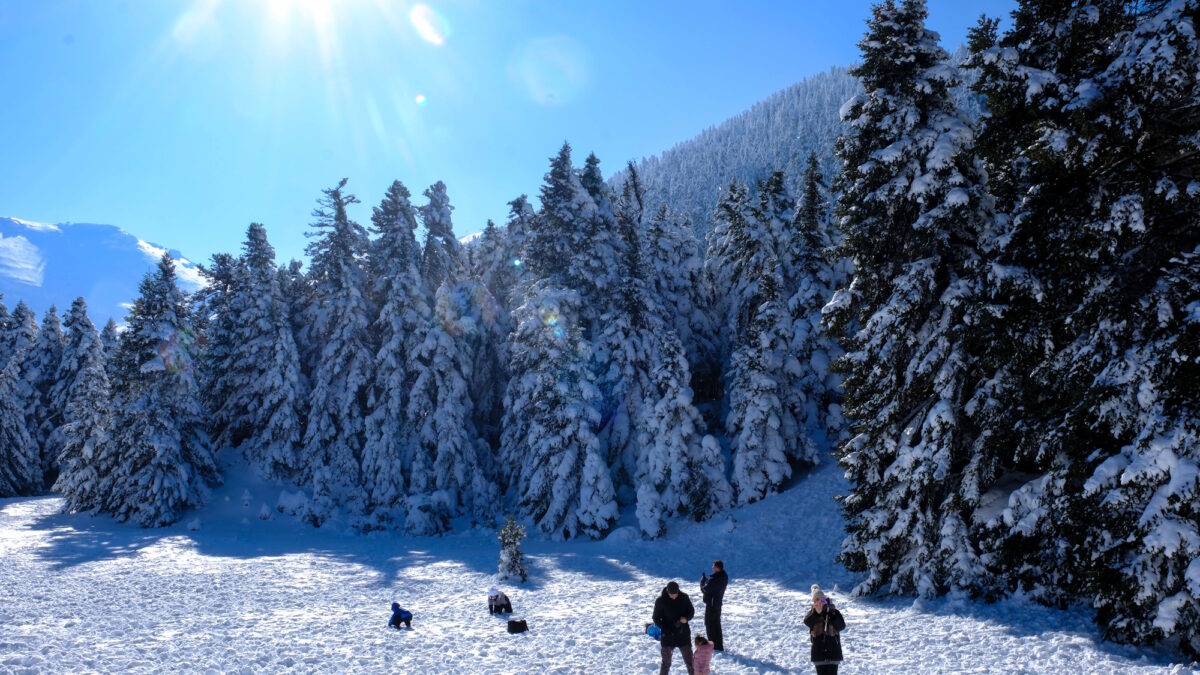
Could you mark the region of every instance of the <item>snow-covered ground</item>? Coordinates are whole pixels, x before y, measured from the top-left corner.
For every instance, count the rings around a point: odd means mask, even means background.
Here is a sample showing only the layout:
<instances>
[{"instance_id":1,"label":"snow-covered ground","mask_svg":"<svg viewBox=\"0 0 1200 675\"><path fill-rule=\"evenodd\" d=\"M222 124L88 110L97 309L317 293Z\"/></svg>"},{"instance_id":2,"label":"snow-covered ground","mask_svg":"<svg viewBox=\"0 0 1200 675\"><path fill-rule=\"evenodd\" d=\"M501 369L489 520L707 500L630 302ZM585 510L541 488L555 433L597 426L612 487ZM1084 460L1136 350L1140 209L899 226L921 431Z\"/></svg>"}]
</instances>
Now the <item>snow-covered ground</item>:
<instances>
[{"instance_id":1,"label":"snow-covered ground","mask_svg":"<svg viewBox=\"0 0 1200 675\"><path fill-rule=\"evenodd\" d=\"M533 574L526 584L501 584L532 629L521 636L506 634L504 621L486 614L486 590L494 581L498 547L493 532L478 530L437 538L407 538L385 532L361 536L311 529L273 511L272 521L258 519L263 504L276 505L279 487L233 482L215 492L211 505L172 528L144 530L97 518L58 515L58 498L0 499L0 672L279 672L520 673L653 673L658 667L658 646L642 633L655 598L669 579L679 579L702 613L696 580L716 556L724 559L731 577L724 617L728 653L715 657L713 673L809 673L808 639L801 622L812 582L832 590L846 617L844 673L1135 673L1192 672L1194 664L1173 663L1170 653L1103 643L1085 611L1059 611L1017 601L988 605L959 600L930 601L855 599L846 594L856 580L833 561L842 532L833 496L847 488L837 468L831 462L798 479L784 494L707 523L676 522L664 541L642 542L632 529L620 529L603 542L556 543L528 540L524 546ZM416 613L411 632L386 629L392 600ZM677 657L673 672L685 672Z\"/></svg>"}]
</instances>

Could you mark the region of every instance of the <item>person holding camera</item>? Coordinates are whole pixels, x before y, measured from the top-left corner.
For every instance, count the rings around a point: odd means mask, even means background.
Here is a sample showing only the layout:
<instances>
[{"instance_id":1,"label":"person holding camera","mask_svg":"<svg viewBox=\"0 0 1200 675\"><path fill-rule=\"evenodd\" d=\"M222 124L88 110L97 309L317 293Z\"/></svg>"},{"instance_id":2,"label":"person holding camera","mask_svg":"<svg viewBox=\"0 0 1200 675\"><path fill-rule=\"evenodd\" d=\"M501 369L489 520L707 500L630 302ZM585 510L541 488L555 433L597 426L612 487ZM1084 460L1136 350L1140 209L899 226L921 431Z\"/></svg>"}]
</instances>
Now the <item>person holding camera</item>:
<instances>
[{"instance_id":1,"label":"person holding camera","mask_svg":"<svg viewBox=\"0 0 1200 675\"><path fill-rule=\"evenodd\" d=\"M723 599L728 582L728 578L722 560L715 560L712 565L713 573L711 577L702 572L700 586L705 607L704 619L706 631L715 651L724 651L723 634L721 624L721 611Z\"/></svg>"},{"instance_id":2,"label":"person holding camera","mask_svg":"<svg viewBox=\"0 0 1200 675\"><path fill-rule=\"evenodd\" d=\"M812 643L811 652L811 660L815 666L817 675L836 675L839 663L843 660L843 656L840 641L840 633L845 627L845 620L830 598L825 595L818 584L813 584L811 588L813 605L804 618L804 623L809 629Z\"/></svg>"},{"instance_id":3,"label":"person holding camera","mask_svg":"<svg viewBox=\"0 0 1200 675\"><path fill-rule=\"evenodd\" d=\"M693 653L690 627L688 623L695 615L694 607L687 594L681 591L676 581L670 581L655 602L652 617L653 623L661 629L661 656L660 675L667 675L670 670L673 652L676 648L680 650L688 675L694 675Z\"/></svg>"}]
</instances>

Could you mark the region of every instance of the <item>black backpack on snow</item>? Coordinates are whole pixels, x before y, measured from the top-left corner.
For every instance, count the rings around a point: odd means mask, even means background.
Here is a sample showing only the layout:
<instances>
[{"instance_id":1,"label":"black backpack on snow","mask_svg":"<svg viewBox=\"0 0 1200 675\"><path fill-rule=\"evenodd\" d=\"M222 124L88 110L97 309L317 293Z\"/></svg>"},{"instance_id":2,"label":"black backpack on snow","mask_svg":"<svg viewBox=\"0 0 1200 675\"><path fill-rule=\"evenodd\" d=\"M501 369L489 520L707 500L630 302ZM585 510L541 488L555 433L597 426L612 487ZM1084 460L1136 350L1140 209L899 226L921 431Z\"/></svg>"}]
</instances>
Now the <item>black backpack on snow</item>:
<instances>
[{"instance_id":1,"label":"black backpack on snow","mask_svg":"<svg viewBox=\"0 0 1200 675\"><path fill-rule=\"evenodd\" d=\"M527 622L523 619L510 619L507 623L507 629L508 633L513 634L522 633L528 630Z\"/></svg>"}]
</instances>

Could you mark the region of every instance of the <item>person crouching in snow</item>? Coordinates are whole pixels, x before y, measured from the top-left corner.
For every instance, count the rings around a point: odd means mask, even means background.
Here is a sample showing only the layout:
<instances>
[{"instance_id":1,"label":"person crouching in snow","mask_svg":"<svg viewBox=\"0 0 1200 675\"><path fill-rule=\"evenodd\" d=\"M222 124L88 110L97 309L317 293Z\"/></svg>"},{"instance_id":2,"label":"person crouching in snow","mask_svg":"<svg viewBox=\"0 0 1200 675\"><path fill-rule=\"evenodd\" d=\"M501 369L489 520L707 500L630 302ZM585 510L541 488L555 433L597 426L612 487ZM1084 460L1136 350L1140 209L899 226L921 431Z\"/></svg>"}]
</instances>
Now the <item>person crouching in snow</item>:
<instances>
[{"instance_id":1,"label":"person crouching in snow","mask_svg":"<svg viewBox=\"0 0 1200 675\"><path fill-rule=\"evenodd\" d=\"M388 625L397 629L401 628L402 624L411 630L413 614L405 609L403 609L398 603L392 602L392 611L393 613Z\"/></svg>"},{"instance_id":2,"label":"person crouching in snow","mask_svg":"<svg viewBox=\"0 0 1200 675\"><path fill-rule=\"evenodd\" d=\"M507 596L497 588L493 587L488 590L488 604L489 614L511 614L513 610L511 602Z\"/></svg>"},{"instance_id":3,"label":"person crouching in snow","mask_svg":"<svg viewBox=\"0 0 1200 675\"><path fill-rule=\"evenodd\" d=\"M815 666L817 675L836 675L839 663L843 660L843 656L840 641L840 633L845 627L845 622L840 612L834 606L832 600L825 595L817 584L811 586L813 606L804 617L804 623L809 629L812 643L811 652L811 660Z\"/></svg>"},{"instance_id":4,"label":"person crouching in snow","mask_svg":"<svg viewBox=\"0 0 1200 675\"><path fill-rule=\"evenodd\" d=\"M710 664L714 654L714 644L708 641L705 636L697 635L694 639L693 661L695 675L709 675L710 671Z\"/></svg>"},{"instance_id":5,"label":"person crouching in snow","mask_svg":"<svg viewBox=\"0 0 1200 675\"><path fill-rule=\"evenodd\" d=\"M677 582L671 580L655 603L652 617L653 623L661 629L661 656L660 675L667 675L670 669L674 649L679 648L689 675L694 675L693 657L690 627L688 623L694 616L695 610L687 594L681 591Z\"/></svg>"}]
</instances>

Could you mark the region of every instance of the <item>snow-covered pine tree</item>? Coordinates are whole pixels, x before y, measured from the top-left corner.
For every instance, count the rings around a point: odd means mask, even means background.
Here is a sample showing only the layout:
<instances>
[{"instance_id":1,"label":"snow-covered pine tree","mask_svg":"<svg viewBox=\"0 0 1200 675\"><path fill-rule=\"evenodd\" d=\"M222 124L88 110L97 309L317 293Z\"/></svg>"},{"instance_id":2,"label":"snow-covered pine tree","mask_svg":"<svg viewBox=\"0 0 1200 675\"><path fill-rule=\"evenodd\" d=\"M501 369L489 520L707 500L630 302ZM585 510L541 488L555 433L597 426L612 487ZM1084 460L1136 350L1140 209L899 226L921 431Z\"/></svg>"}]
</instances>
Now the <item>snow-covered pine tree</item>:
<instances>
[{"instance_id":1,"label":"snow-covered pine tree","mask_svg":"<svg viewBox=\"0 0 1200 675\"><path fill-rule=\"evenodd\" d=\"M594 430L599 424L598 392L590 366L592 350L579 329L579 294L553 286L550 282L538 281L531 286L523 304L515 310L511 360L513 376L507 388L501 458L524 508L544 533L565 538L581 535L599 538L611 528L617 517L617 505L609 471L602 458L600 445ZM542 270L553 267L534 258L529 262Z\"/></svg>"},{"instance_id":2,"label":"snow-covered pine tree","mask_svg":"<svg viewBox=\"0 0 1200 675\"><path fill-rule=\"evenodd\" d=\"M515 285L516 270L513 266L513 261L508 250L505 234L489 218L482 233L467 246L469 265L471 276L480 280L499 301L505 301L507 295Z\"/></svg>"},{"instance_id":3,"label":"snow-covered pine tree","mask_svg":"<svg viewBox=\"0 0 1200 675\"><path fill-rule=\"evenodd\" d=\"M739 504L747 504L775 492L791 474L785 428L787 416L779 374L786 354L787 346L784 336L786 316L778 289L780 284L778 267L771 260L755 285L761 302L753 319L746 328L731 358L726 425L731 444L733 463L732 483Z\"/></svg>"},{"instance_id":4,"label":"snow-covered pine tree","mask_svg":"<svg viewBox=\"0 0 1200 675\"><path fill-rule=\"evenodd\" d=\"M641 455L638 466L637 514L642 532L653 538L665 532L665 517L687 513L700 520L732 504L732 490L725 476L724 456L711 454L712 446L704 444L704 422L693 404L688 365L682 345L669 328L658 342L656 366L652 374L652 407L640 431Z\"/></svg>"},{"instance_id":5,"label":"snow-covered pine tree","mask_svg":"<svg viewBox=\"0 0 1200 675\"><path fill-rule=\"evenodd\" d=\"M45 405L37 385L42 378L39 361L38 348L40 332L35 313L24 301L19 301L10 318L8 335L10 348L10 364L15 365L18 380L14 385L15 394L25 411L25 431L35 444L31 450L41 470L44 439L40 427L46 419ZM36 487L26 494L35 494L43 489L40 477L36 482Z\"/></svg>"},{"instance_id":6,"label":"snow-covered pine tree","mask_svg":"<svg viewBox=\"0 0 1200 675\"><path fill-rule=\"evenodd\" d=\"M60 470L53 489L63 496L63 512L74 513L94 510L101 506L100 481L101 472L110 473L113 467L104 467L100 462L113 454L104 452L109 431L111 404L104 349L97 331L88 316L86 301L82 296L74 301L65 319L66 337L62 360L51 395L55 408L62 411L59 425L52 434L53 446L58 449Z\"/></svg>"},{"instance_id":7,"label":"snow-covered pine tree","mask_svg":"<svg viewBox=\"0 0 1200 675\"><path fill-rule=\"evenodd\" d=\"M483 283L474 278L458 283L451 297L455 300L461 328L455 339L474 365L467 373L469 391L473 406L473 422L476 432L487 447L480 457L485 476L496 476L496 450L499 446L503 416L503 399L508 380L507 340L510 330L510 316Z\"/></svg>"},{"instance_id":8,"label":"snow-covered pine tree","mask_svg":"<svg viewBox=\"0 0 1200 675\"><path fill-rule=\"evenodd\" d=\"M665 314L664 318L673 329L685 348L686 358L693 376L693 387L714 397L717 384L715 378L720 366L714 363L717 356L715 331L709 309L711 302L712 290L704 273L704 265L699 246L690 221L678 219L664 204L649 220L642 238L646 251L647 281L652 290L655 303Z\"/></svg>"},{"instance_id":9,"label":"snow-covered pine tree","mask_svg":"<svg viewBox=\"0 0 1200 675\"><path fill-rule=\"evenodd\" d=\"M588 228L596 217L596 206L584 187L572 165L570 144L564 143L557 156L551 159L550 171L546 174L540 193L542 209L529 223L522 259L535 279L553 280L561 286L577 288L582 282L574 276L574 264L588 252Z\"/></svg>"},{"instance_id":10,"label":"snow-covered pine tree","mask_svg":"<svg viewBox=\"0 0 1200 675\"><path fill-rule=\"evenodd\" d=\"M284 479L300 477L304 468L297 454L302 439L301 402L307 395L288 310L280 287L274 252L264 226L253 222L249 227L239 270L241 277L235 289L236 298L232 305L236 330L232 356L234 409L245 416L237 427L246 429L247 433L239 446L251 465L267 477Z\"/></svg>"},{"instance_id":11,"label":"snow-covered pine tree","mask_svg":"<svg viewBox=\"0 0 1200 675\"><path fill-rule=\"evenodd\" d=\"M1085 492L1084 484L1101 464L1132 439L1100 419L1099 393L1110 383L1096 380L1107 360L1102 354L1122 354L1129 345L1115 335L1132 327L1135 304L1152 288L1155 282L1137 270L1149 270L1167 251L1139 241L1145 229L1128 218L1141 207L1120 200L1167 175L1151 164L1152 152L1130 161L1120 148L1134 147L1121 130L1132 110L1113 110L1100 79L1134 24L1134 4L1117 0L1060 3L1018 2L1011 28L998 40L994 23L983 21L971 34L977 91L986 96L988 110L978 144L985 157L997 208L1003 215L993 265L992 307L982 317L989 336L985 390L971 403L970 414L980 429L977 456L995 458L993 472L1017 482L1006 509L979 536L1000 593L1019 587L1033 598L1055 603L1076 601L1090 590L1116 529L1101 510L1103 494ZM1135 142L1155 144L1148 136Z\"/></svg>"},{"instance_id":12,"label":"snow-covered pine tree","mask_svg":"<svg viewBox=\"0 0 1200 675\"><path fill-rule=\"evenodd\" d=\"M805 408L793 412L811 437L814 432L823 431L829 438L836 438L842 425L838 392L841 380L828 367L841 353L841 349L823 327L821 310L831 297L835 280L834 270L827 256L826 210L819 164L815 155L810 155L803 184L803 193L785 240L784 257L789 260L795 275L795 286L789 289L787 305L792 321L791 352L799 369L793 379L793 386L804 394Z\"/></svg>"},{"instance_id":13,"label":"snow-covered pine tree","mask_svg":"<svg viewBox=\"0 0 1200 675\"><path fill-rule=\"evenodd\" d=\"M1197 158L1200 50L1195 32L1200 6L1192 2L1020 4L1017 23L996 48L982 51L987 89L1008 106L998 122L1030 124L1040 132L1015 150L1019 160L1006 179L1014 186L1013 227L1001 260L1024 270L1043 286L1024 323L1040 332L1042 352L1034 351L1026 397L1044 401L1032 422L1027 411L1017 421L1035 428L1038 455L1033 455L1034 479L1024 491L1030 502L1010 508L999 548L1014 578L1047 599L1089 599L1108 636L1128 642L1173 641L1192 654L1200 653L1200 463L1197 402L1195 299L1200 296L1196 254L1200 247L1200 162ZM1011 547L1027 543L1032 567L1019 568ZM1017 86L1029 92L1017 102Z\"/></svg>"},{"instance_id":14,"label":"snow-covered pine tree","mask_svg":"<svg viewBox=\"0 0 1200 675\"><path fill-rule=\"evenodd\" d=\"M473 284L466 283L452 287L444 283L438 290L435 300L435 318L419 329L406 366L414 379L405 417L412 443L412 457L409 464L406 530L413 534L436 534L448 529L450 519L468 513L484 521L492 516L498 491L485 470L484 454L489 450L476 431L468 377L473 369L472 355L469 351L467 333L479 329L468 315L465 322L462 309L469 301Z\"/></svg>"},{"instance_id":15,"label":"snow-covered pine tree","mask_svg":"<svg viewBox=\"0 0 1200 675\"><path fill-rule=\"evenodd\" d=\"M120 333L116 321L110 317L101 331L100 336L101 344L103 348L106 361L105 367L111 384L115 372L116 356L120 340Z\"/></svg>"},{"instance_id":16,"label":"snow-covered pine tree","mask_svg":"<svg viewBox=\"0 0 1200 675\"><path fill-rule=\"evenodd\" d=\"M750 209L751 216L754 220L754 231L768 255L776 257L779 265L782 297L787 297L798 283L799 272L794 261L788 254L793 241L792 224L796 217L795 208L797 204L787 189L784 171L777 170L756 184L757 199L752 202Z\"/></svg>"},{"instance_id":17,"label":"snow-covered pine tree","mask_svg":"<svg viewBox=\"0 0 1200 675\"><path fill-rule=\"evenodd\" d=\"M708 284L715 292L715 300L710 307L712 321L718 336L718 362L725 366L734 347L738 344L741 332L745 330L757 312L758 304L754 301L759 292L757 283L765 266L764 252L769 252L755 236L751 221L749 192L744 184L733 182L718 205L713 218L716 227L707 235L707 251L704 264Z\"/></svg>"},{"instance_id":18,"label":"snow-covered pine tree","mask_svg":"<svg viewBox=\"0 0 1200 675\"><path fill-rule=\"evenodd\" d=\"M243 304L250 300L244 289L244 261L228 253L217 253L212 256L212 264L199 267L207 283L197 294L196 300L207 319L204 334L205 342L200 371L201 395L205 410L209 435L215 448L235 447L255 431L249 426L247 399L236 390L245 384L236 371L236 353L241 330L245 328L237 323Z\"/></svg>"},{"instance_id":19,"label":"snow-covered pine tree","mask_svg":"<svg viewBox=\"0 0 1200 675\"><path fill-rule=\"evenodd\" d=\"M367 504L360 464L365 441L365 421L374 360L369 348L369 305L364 294L366 277L363 265L369 242L365 229L349 217L345 208L359 202L354 196L342 192L347 181L343 178L336 187L325 190L314 211L313 240L306 249L312 260L310 274L312 335L320 346L319 359L313 366L309 414L303 446L304 457L310 463L313 488L313 500L308 518L317 526L336 514L343 505L351 514L360 515Z\"/></svg>"},{"instance_id":20,"label":"snow-covered pine tree","mask_svg":"<svg viewBox=\"0 0 1200 675\"><path fill-rule=\"evenodd\" d=\"M388 527L401 520L405 488L405 463L410 452L405 435L405 414L412 378L406 364L420 330L430 321L431 309L420 271L421 251L416 239L417 212L410 202L411 193L399 180L393 182L379 206L373 209L372 229L376 236L372 244L372 259L375 296L382 305L375 327L380 345L375 357L374 380L371 396L370 413L366 423L367 440L363 453L363 468L374 527Z\"/></svg>"},{"instance_id":21,"label":"snow-covered pine tree","mask_svg":"<svg viewBox=\"0 0 1200 675\"><path fill-rule=\"evenodd\" d=\"M428 289L433 292L444 282L454 283L464 276L465 260L461 245L454 235L451 214L453 207L450 203L446 191L446 187L442 181L438 181L423 193L430 201L418 209L426 232L422 263L422 274Z\"/></svg>"},{"instance_id":22,"label":"snow-covered pine tree","mask_svg":"<svg viewBox=\"0 0 1200 675\"><path fill-rule=\"evenodd\" d=\"M57 450L50 444L50 437L55 427L61 424L61 408L54 405L51 393L63 356L64 341L61 324L56 307L52 305L44 315L37 341L29 356L30 365L27 374L27 379L37 400L35 405L38 425L36 431L30 426L29 431L41 449L41 466L45 479L42 484L47 488L53 484L58 472Z\"/></svg>"},{"instance_id":23,"label":"snow-covered pine tree","mask_svg":"<svg viewBox=\"0 0 1200 675\"><path fill-rule=\"evenodd\" d=\"M1200 2L1146 3L1133 31L1123 34L1121 48L1097 80L1105 99L1097 137L1114 143L1105 160L1093 163L1096 178L1090 191L1099 217L1092 227L1111 235L1108 252L1115 264L1096 276L1107 283L1105 293L1133 301L1129 304L1103 302L1088 294L1095 323L1102 328L1074 354L1105 354L1109 357L1086 398L1098 397L1102 421L1128 444L1095 471L1084 492L1101 495L1104 521L1131 525L1128 530L1116 529L1116 545L1100 558L1106 571L1092 587L1099 618L1116 639L1139 642L1177 641L1192 658L1200 654L1200 367L1200 158L1200 38Z\"/></svg>"},{"instance_id":24,"label":"snow-covered pine tree","mask_svg":"<svg viewBox=\"0 0 1200 675\"><path fill-rule=\"evenodd\" d=\"M10 359L8 364L0 369L0 498L30 495L40 489L42 477L36 443L27 431L23 390L18 360Z\"/></svg>"},{"instance_id":25,"label":"snow-covered pine tree","mask_svg":"<svg viewBox=\"0 0 1200 675\"><path fill-rule=\"evenodd\" d=\"M785 310L790 312L790 300L803 285L808 286L811 282L806 264L812 261L801 252L807 243L796 225L795 203L787 189L783 171L775 171L767 178L759 182L757 199L751 209L750 234L760 253L777 261L779 275L777 293ZM795 328L805 328L790 316L776 330L776 336L786 347L779 354L780 362L776 377L779 382L778 392L786 410L780 429L790 458L814 463L818 456L811 434L821 426L816 419L816 409L820 394L818 377L812 371L811 348L793 334ZM810 304L823 303L827 296L810 299ZM796 347L808 348L797 354ZM749 269L758 264L751 261Z\"/></svg>"},{"instance_id":26,"label":"snow-covered pine tree","mask_svg":"<svg viewBox=\"0 0 1200 675\"><path fill-rule=\"evenodd\" d=\"M0 294L0 369L6 366L11 352L11 346L9 333L11 322L11 315L3 301L3 294Z\"/></svg>"},{"instance_id":27,"label":"snow-covered pine tree","mask_svg":"<svg viewBox=\"0 0 1200 675\"><path fill-rule=\"evenodd\" d=\"M121 521L131 520L145 527L165 526L177 520L184 510L202 504L209 486L220 482L206 430L195 374L194 342L185 295L176 286L174 264L168 253L163 255L156 269L146 275L127 320L128 326L118 353L119 398L110 435L118 458L112 472L103 477L104 508Z\"/></svg>"},{"instance_id":28,"label":"snow-covered pine tree","mask_svg":"<svg viewBox=\"0 0 1200 675\"><path fill-rule=\"evenodd\" d=\"M640 430L648 423L654 403L651 373L657 362L657 340L666 330L645 282L639 233L641 229L641 195L635 171L628 176L615 217L618 223L620 256L607 274L613 281L608 283L595 339L598 382L602 395L601 417L609 421L601 431L602 440L607 446L607 463L612 471L618 495L637 493L639 503L647 493L639 486L640 464L646 449L640 442L645 436ZM659 492L663 486L656 486L652 491Z\"/></svg>"},{"instance_id":29,"label":"snow-covered pine tree","mask_svg":"<svg viewBox=\"0 0 1200 675\"><path fill-rule=\"evenodd\" d=\"M508 314L518 303L520 289L529 281L529 268L524 259L526 244L536 213L524 194L509 202L510 212L505 225L504 238L509 259L514 275L512 286L505 297L496 296Z\"/></svg>"},{"instance_id":30,"label":"snow-covered pine tree","mask_svg":"<svg viewBox=\"0 0 1200 675\"><path fill-rule=\"evenodd\" d=\"M837 147L843 165L838 206L844 253L854 260L855 276L850 288L838 290L826 313L848 350L838 365L845 374L847 417L852 419L851 438L839 446L840 460L854 486L843 502L848 524L841 559L851 570L868 572L857 592L889 591L927 596L979 583L984 572L966 531L982 493L993 481L989 463L973 461L973 428L961 413L980 377L969 331L984 269L979 247L993 220L984 174L973 153L973 133L948 92L959 78L926 22L925 0L888 1L875 6L862 42L863 62L852 71L863 83L866 92L843 107L847 128Z\"/></svg>"},{"instance_id":31,"label":"snow-covered pine tree","mask_svg":"<svg viewBox=\"0 0 1200 675\"><path fill-rule=\"evenodd\" d=\"M619 280L618 273L623 246L618 214L619 200L611 187L603 180L599 159L591 152L579 176L579 183L586 194L586 199L580 198L583 205L578 207L581 220L585 223L584 246L573 251L570 274L584 302L583 316L585 336L594 339L603 323L601 318L611 303ZM589 199L594 209L587 208L586 203ZM637 226L640 230L640 207ZM631 176L629 180L636 180L636 176Z\"/></svg>"},{"instance_id":32,"label":"snow-covered pine tree","mask_svg":"<svg viewBox=\"0 0 1200 675\"><path fill-rule=\"evenodd\" d=\"M520 544L525 539L526 535L524 526L517 523L513 515L508 515L504 525L498 533L501 549L498 567L498 576L502 580L519 577L522 582L526 582L528 574Z\"/></svg>"}]
</instances>

